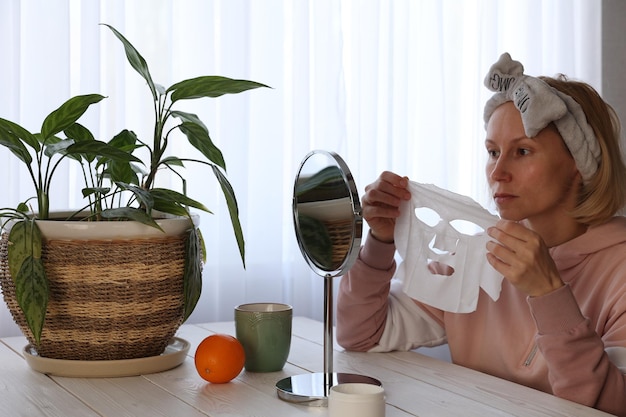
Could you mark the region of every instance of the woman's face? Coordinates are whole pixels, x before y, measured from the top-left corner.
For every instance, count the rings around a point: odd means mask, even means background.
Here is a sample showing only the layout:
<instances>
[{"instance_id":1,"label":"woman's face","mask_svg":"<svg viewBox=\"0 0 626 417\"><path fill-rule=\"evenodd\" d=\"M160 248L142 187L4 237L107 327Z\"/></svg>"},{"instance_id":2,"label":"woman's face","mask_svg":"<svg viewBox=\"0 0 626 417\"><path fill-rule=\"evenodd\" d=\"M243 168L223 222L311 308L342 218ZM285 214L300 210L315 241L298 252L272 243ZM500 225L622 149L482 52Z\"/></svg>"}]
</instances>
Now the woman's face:
<instances>
[{"instance_id":1,"label":"woman's face","mask_svg":"<svg viewBox=\"0 0 626 417\"><path fill-rule=\"evenodd\" d=\"M527 220L531 224L550 226L566 219L571 219L566 213L575 207L581 178L574 161L557 130L552 124L545 128L534 138L526 138L520 114L512 102L506 102L495 110L488 123L485 143L489 158L486 167L486 173L493 199L502 218L515 221Z\"/></svg>"}]
</instances>

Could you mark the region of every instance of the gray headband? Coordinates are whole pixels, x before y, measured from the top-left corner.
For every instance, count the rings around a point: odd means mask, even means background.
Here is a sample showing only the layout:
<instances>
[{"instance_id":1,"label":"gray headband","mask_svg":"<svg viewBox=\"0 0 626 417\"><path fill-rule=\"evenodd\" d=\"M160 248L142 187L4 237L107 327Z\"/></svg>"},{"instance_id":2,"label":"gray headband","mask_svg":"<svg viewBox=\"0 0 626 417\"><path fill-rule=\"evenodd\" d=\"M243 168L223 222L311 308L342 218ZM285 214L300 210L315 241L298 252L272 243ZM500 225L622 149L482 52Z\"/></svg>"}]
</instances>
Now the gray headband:
<instances>
[{"instance_id":1,"label":"gray headband","mask_svg":"<svg viewBox=\"0 0 626 417\"><path fill-rule=\"evenodd\" d=\"M484 110L484 121L486 125L496 108L507 101L512 101L521 114L526 136L530 138L534 137L550 123L554 123L574 159L585 183L596 173L600 160L600 147L592 128L588 123L584 112L579 104L571 97L553 88L538 78L523 74L524 67L520 62L512 60L508 53L503 53L496 63L492 65L484 81L485 86L496 93L486 102Z\"/></svg>"}]
</instances>

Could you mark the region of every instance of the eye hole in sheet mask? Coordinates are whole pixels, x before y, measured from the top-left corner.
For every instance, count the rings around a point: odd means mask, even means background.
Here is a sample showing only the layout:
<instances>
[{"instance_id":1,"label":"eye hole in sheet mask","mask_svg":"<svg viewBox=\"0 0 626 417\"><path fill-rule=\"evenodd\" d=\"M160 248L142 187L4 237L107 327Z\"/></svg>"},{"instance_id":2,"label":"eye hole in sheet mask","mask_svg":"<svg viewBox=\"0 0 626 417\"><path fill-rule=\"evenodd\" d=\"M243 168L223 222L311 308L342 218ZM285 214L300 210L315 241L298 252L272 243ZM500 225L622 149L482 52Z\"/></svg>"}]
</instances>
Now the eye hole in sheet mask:
<instances>
[{"instance_id":1,"label":"eye hole in sheet mask","mask_svg":"<svg viewBox=\"0 0 626 417\"><path fill-rule=\"evenodd\" d=\"M456 219L451 221L450 220L450 225L456 230L460 233L467 236L472 236L486 232L482 227L468 220L460 219Z\"/></svg>"},{"instance_id":2,"label":"eye hole in sheet mask","mask_svg":"<svg viewBox=\"0 0 626 417\"><path fill-rule=\"evenodd\" d=\"M430 208L426 207L419 207L415 209L415 214L417 218L425 224L431 227L435 227L442 220L438 213L434 210Z\"/></svg>"}]
</instances>

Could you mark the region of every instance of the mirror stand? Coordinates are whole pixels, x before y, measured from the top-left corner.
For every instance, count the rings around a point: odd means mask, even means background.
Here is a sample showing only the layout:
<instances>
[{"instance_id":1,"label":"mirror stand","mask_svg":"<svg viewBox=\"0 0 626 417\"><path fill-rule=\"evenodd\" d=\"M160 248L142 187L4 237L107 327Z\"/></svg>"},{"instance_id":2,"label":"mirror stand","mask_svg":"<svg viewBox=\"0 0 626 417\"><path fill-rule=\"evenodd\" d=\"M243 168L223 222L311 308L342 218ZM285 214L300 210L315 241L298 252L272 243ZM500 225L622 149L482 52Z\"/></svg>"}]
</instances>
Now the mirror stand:
<instances>
[{"instance_id":1,"label":"mirror stand","mask_svg":"<svg viewBox=\"0 0 626 417\"><path fill-rule=\"evenodd\" d=\"M366 376L354 374L333 372L333 345L334 341L333 322L333 278L332 274L325 274L324 279L324 337L323 341L324 349L324 372L296 375L282 379L276 385L278 396L283 400L303 405L323 407L327 405L329 392L331 387L340 383L366 383L381 386L381 382L376 379Z\"/></svg>"},{"instance_id":2,"label":"mirror stand","mask_svg":"<svg viewBox=\"0 0 626 417\"><path fill-rule=\"evenodd\" d=\"M324 278L324 372L292 376L279 381L276 385L279 398L290 402L312 406L327 406L327 398L332 386L342 383L362 383L382 385L377 379L359 375L333 372L333 277L339 276L348 271L358 256L362 233L362 220L360 202L353 177L343 159L333 152L317 150L306 155L301 165L294 184L293 211L295 231L298 243L305 259L313 271Z\"/></svg>"}]
</instances>

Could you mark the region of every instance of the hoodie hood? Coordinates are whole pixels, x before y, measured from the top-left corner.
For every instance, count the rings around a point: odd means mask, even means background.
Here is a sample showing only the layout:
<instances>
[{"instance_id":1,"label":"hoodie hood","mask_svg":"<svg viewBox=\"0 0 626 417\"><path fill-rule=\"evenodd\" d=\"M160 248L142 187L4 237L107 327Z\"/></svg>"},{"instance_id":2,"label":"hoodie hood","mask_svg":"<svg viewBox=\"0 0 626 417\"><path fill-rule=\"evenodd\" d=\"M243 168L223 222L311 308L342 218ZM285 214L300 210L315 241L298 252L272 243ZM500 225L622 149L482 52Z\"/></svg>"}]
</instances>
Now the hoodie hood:
<instances>
[{"instance_id":1,"label":"hoodie hood","mask_svg":"<svg viewBox=\"0 0 626 417\"><path fill-rule=\"evenodd\" d=\"M569 241L550 249L550 253L556 264L559 270L565 270L576 266L585 260L588 255L605 250L606 249L623 245L624 251L622 254L626 253L626 217L616 216L609 221L601 225L591 227L583 234Z\"/></svg>"}]
</instances>

